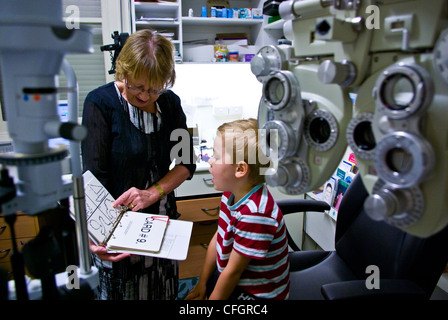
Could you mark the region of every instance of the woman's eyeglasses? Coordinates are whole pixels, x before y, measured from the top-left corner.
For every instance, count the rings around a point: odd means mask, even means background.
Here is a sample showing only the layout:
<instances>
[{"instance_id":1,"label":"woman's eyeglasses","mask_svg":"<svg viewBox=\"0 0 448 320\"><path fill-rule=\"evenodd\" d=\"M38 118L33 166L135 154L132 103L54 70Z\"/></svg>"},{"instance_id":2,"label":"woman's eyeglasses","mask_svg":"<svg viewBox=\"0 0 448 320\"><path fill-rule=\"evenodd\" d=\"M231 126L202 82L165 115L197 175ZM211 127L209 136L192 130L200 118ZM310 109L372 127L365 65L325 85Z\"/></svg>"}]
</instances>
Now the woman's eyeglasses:
<instances>
[{"instance_id":1,"label":"woman's eyeglasses","mask_svg":"<svg viewBox=\"0 0 448 320\"><path fill-rule=\"evenodd\" d=\"M154 89L145 90L144 88L128 85L127 78L125 78L125 84L127 88L137 94L140 94L146 92L151 95L160 95L164 93L166 91L164 90L152 90Z\"/></svg>"}]
</instances>

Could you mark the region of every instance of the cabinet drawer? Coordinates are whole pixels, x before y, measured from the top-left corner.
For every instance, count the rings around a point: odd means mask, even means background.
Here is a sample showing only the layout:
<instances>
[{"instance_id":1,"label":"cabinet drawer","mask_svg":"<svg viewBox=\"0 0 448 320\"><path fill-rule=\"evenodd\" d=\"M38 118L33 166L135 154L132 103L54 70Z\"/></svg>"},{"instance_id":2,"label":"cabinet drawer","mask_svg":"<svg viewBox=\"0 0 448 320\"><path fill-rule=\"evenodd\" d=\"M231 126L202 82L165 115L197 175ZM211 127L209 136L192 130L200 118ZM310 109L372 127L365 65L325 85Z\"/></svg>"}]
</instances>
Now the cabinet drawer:
<instances>
[{"instance_id":1,"label":"cabinet drawer","mask_svg":"<svg viewBox=\"0 0 448 320\"><path fill-rule=\"evenodd\" d=\"M9 261L7 262L2 262L4 261L0 259L0 269L2 269L6 271L8 276L8 280L12 280L13 279L13 275L11 263Z\"/></svg>"},{"instance_id":2,"label":"cabinet drawer","mask_svg":"<svg viewBox=\"0 0 448 320\"><path fill-rule=\"evenodd\" d=\"M10 256L12 252L12 244L10 239L6 240L0 240L0 262L6 262L10 261ZM29 240L35 239L32 237L28 237L26 238L17 239L16 241L18 250L20 250L21 251L26 242L31 241Z\"/></svg>"},{"instance_id":3,"label":"cabinet drawer","mask_svg":"<svg viewBox=\"0 0 448 320\"><path fill-rule=\"evenodd\" d=\"M183 220L197 222L204 221L217 220L219 215L219 208L221 197L213 197L209 198L203 198L199 199L185 200L177 201L177 206L178 212L182 215L178 220Z\"/></svg>"},{"instance_id":4,"label":"cabinet drawer","mask_svg":"<svg viewBox=\"0 0 448 320\"><path fill-rule=\"evenodd\" d=\"M195 223L194 225L189 247L187 259L183 261L179 261L179 278L181 279L199 276L203 266L205 259L207 251L208 245L210 242L217 229L217 221L205 224Z\"/></svg>"},{"instance_id":5,"label":"cabinet drawer","mask_svg":"<svg viewBox=\"0 0 448 320\"><path fill-rule=\"evenodd\" d=\"M14 227L16 238L29 237L34 237L37 232L37 218L33 216L19 215L16 220ZM5 221L4 217L0 216L0 240L9 239L11 238L10 226Z\"/></svg>"},{"instance_id":6,"label":"cabinet drawer","mask_svg":"<svg viewBox=\"0 0 448 320\"><path fill-rule=\"evenodd\" d=\"M12 244L11 239L7 239L9 240L0 240L0 268L6 271L8 275L8 280L13 280L13 272L10 258L12 253ZM28 237L24 238L21 238L16 240L18 250L22 251L24 245L29 241L35 238L33 237ZM29 277L33 278L29 273L27 269L25 267L25 272Z\"/></svg>"}]
</instances>

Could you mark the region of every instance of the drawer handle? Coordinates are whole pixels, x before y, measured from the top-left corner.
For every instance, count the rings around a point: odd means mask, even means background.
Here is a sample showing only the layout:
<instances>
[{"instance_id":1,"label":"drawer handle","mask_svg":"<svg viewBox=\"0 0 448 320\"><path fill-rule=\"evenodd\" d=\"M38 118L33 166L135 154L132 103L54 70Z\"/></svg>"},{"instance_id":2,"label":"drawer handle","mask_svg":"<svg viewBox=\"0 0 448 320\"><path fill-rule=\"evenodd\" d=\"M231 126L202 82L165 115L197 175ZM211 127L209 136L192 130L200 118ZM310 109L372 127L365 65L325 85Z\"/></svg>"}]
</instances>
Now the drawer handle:
<instances>
[{"instance_id":1,"label":"drawer handle","mask_svg":"<svg viewBox=\"0 0 448 320\"><path fill-rule=\"evenodd\" d=\"M2 258L4 258L8 255L11 250L10 248L3 250L0 251L0 255L1 255L3 256L0 256L0 260Z\"/></svg>"},{"instance_id":2,"label":"drawer handle","mask_svg":"<svg viewBox=\"0 0 448 320\"><path fill-rule=\"evenodd\" d=\"M1 234L6 230L7 226L0 226L0 234Z\"/></svg>"},{"instance_id":3,"label":"drawer handle","mask_svg":"<svg viewBox=\"0 0 448 320\"><path fill-rule=\"evenodd\" d=\"M216 216L219 212L219 210L220 206L218 206L214 208L201 208L202 211L206 214L212 216Z\"/></svg>"}]
</instances>

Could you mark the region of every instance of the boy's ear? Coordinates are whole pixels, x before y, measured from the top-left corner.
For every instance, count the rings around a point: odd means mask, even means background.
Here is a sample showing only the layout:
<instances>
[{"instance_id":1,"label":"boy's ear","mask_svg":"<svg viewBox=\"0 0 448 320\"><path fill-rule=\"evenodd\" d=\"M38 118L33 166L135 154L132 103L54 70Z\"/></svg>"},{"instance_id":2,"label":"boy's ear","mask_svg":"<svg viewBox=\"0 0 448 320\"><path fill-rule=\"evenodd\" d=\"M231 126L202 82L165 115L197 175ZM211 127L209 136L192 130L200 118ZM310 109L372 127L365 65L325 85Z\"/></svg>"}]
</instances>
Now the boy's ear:
<instances>
[{"instance_id":1,"label":"boy's ear","mask_svg":"<svg viewBox=\"0 0 448 320\"><path fill-rule=\"evenodd\" d=\"M235 171L235 177L237 178L241 178L247 175L249 170L249 167L247 163L243 161L240 161L237 165Z\"/></svg>"}]
</instances>

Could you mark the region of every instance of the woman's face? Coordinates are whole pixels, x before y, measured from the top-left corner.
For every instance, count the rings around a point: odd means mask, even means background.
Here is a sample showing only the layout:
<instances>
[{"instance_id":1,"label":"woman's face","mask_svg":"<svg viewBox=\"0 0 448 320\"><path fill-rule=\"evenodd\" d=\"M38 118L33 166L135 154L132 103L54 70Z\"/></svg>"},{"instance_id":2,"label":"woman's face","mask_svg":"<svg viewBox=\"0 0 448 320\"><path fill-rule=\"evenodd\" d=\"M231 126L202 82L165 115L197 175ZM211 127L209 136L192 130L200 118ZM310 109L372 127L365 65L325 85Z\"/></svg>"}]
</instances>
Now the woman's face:
<instances>
[{"instance_id":1,"label":"woman's face","mask_svg":"<svg viewBox=\"0 0 448 320\"><path fill-rule=\"evenodd\" d=\"M138 108L144 111L149 111L153 110L154 103L160 95L160 88L150 88L148 83L146 75L136 79L131 75L127 75L124 81L125 83L125 95L129 103Z\"/></svg>"}]
</instances>

